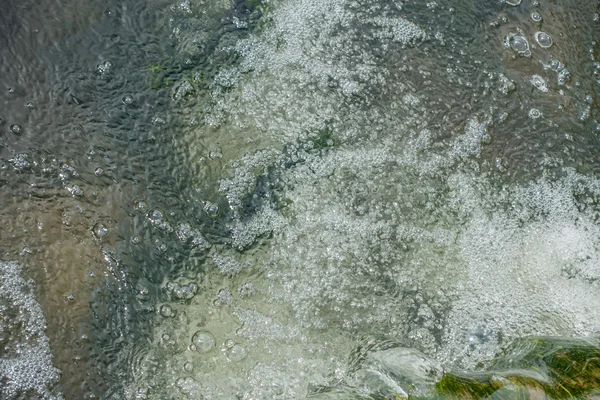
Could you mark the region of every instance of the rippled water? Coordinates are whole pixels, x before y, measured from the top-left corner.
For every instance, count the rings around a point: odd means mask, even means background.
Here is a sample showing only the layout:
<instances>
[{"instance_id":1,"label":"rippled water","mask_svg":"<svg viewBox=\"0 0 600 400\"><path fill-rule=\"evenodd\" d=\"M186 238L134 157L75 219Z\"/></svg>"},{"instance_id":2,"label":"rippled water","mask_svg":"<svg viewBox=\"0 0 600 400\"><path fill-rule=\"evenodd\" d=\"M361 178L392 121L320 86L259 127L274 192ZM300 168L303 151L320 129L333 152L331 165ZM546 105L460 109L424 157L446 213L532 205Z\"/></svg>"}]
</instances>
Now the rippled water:
<instances>
[{"instance_id":1,"label":"rippled water","mask_svg":"<svg viewBox=\"0 0 600 400\"><path fill-rule=\"evenodd\" d=\"M432 388L447 372L526 367L492 359L529 336L548 336L597 349L600 265L598 104L600 19L597 1L442 1L260 0L44 2L2 2L0 17L0 159L2 246L0 269L0 398L201 399L386 398L433 395ZM533 377L551 383L552 377Z\"/></svg>"}]
</instances>

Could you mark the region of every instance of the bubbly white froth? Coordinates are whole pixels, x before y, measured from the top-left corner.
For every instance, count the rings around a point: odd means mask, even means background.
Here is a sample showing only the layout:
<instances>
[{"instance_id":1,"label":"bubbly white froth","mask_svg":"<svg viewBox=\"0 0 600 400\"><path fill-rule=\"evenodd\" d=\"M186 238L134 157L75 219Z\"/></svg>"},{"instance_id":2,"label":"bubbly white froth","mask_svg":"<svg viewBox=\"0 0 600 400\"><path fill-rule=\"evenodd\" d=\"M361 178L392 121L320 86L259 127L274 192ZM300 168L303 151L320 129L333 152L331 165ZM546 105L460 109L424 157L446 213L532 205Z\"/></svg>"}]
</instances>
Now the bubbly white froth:
<instances>
[{"instance_id":1,"label":"bubbly white froth","mask_svg":"<svg viewBox=\"0 0 600 400\"><path fill-rule=\"evenodd\" d=\"M59 370L52 364L52 355L48 339L45 334L46 322L40 306L34 298L30 288L20 274L23 267L15 262L0 262L0 301L2 317L2 330L6 335L10 335L14 338L3 343L4 349L8 354L0 359L0 377L3 381L1 393L3 398L10 399L32 392L47 399L63 398L59 395L57 397L50 392L51 386L59 380Z\"/></svg>"}]
</instances>

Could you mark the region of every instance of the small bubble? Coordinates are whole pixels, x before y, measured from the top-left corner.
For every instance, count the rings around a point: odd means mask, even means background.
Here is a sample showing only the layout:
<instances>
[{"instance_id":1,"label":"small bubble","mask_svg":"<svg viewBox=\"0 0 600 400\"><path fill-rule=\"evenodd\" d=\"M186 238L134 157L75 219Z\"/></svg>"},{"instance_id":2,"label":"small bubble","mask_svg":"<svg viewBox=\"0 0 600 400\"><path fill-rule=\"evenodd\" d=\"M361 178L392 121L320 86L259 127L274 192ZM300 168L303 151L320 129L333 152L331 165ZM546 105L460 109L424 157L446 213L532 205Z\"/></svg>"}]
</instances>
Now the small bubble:
<instances>
[{"instance_id":1,"label":"small bubble","mask_svg":"<svg viewBox=\"0 0 600 400\"><path fill-rule=\"evenodd\" d=\"M219 208L217 204L210 202L206 201L204 205L204 210L208 216L213 218L218 216L219 214Z\"/></svg>"},{"instance_id":2,"label":"small bubble","mask_svg":"<svg viewBox=\"0 0 600 400\"><path fill-rule=\"evenodd\" d=\"M232 347L227 350L226 355L227 359L231 362L238 362L242 360L246 357L247 353L245 348L242 346L238 344L234 344Z\"/></svg>"},{"instance_id":3,"label":"small bubble","mask_svg":"<svg viewBox=\"0 0 600 400\"><path fill-rule=\"evenodd\" d=\"M531 81L530 81L534 87L543 92L548 92L547 84L546 83L544 79L540 76L536 74L532 76Z\"/></svg>"},{"instance_id":4,"label":"small bubble","mask_svg":"<svg viewBox=\"0 0 600 400\"><path fill-rule=\"evenodd\" d=\"M22 133L23 129L21 125L19 124L13 124L11 125L10 126L10 131L15 134L19 135Z\"/></svg>"},{"instance_id":5,"label":"small bubble","mask_svg":"<svg viewBox=\"0 0 600 400\"><path fill-rule=\"evenodd\" d=\"M165 304L160 307L160 314L164 317L172 317L174 314L172 308L168 305Z\"/></svg>"},{"instance_id":6,"label":"small bubble","mask_svg":"<svg viewBox=\"0 0 600 400\"><path fill-rule=\"evenodd\" d=\"M15 89L13 88L8 88L8 92L9 94L13 94L15 93Z\"/></svg>"},{"instance_id":7,"label":"small bubble","mask_svg":"<svg viewBox=\"0 0 600 400\"><path fill-rule=\"evenodd\" d=\"M159 209L155 209L150 213L149 218L152 222L159 222L164 220L165 216L163 211Z\"/></svg>"},{"instance_id":8,"label":"small bubble","mask_svg":"<svg viewBox=\"0 0 600 400\"><path fill-rule=\"evenodd\" d=\"M174 285L171 292L173 296L174 297L178 299L183 299L185 296L184 290L182 286L178 284L174 284Z\"/></svg>"},{"instance_id":9,"label":"small bubble","mask_svg":"<svg viewBox=\"0 0 600 400\"><path fill-rule=\"evenodd\" d=\"M531 14L531 17L534 22L540 22L542 21L542 17L540 13L536 11Z\"/></svg>"},{"instance_id":10,"label":"small bubble","mask_svg":"<svg viewBox=\"0 0 600 400\"><path fill-rule=\"evenodd\" d=\"M122 100L123 104L128 105L129 105L133 104L134 100L133 96L129 95L127 95L122 98Z\"/></svg>"},{"instance_id":11,"label":"small bubble","mask_svg":"<svg viewBox=\"0 0 600 400\"><path fill-rule=\"evenodd\" d=\"M148 204L145 201L141 200L139 201L137 201L134 205L134 209L139 212L143 213L147 212L148 208Z\"/></svg>"},{"instance_id":12,"label":"small bubble","mask_svg":"<svg viewBox=\"0 0 600 400\"><path fill-rule=\"evenodd\" d=\"M134 236L133 238L132 236L131 242L134 244L139 244L141 242L141 238L138 236Z\"/></svg>"},{"instance_id":13,"label":"small bubble","mask_svg":"<svg viewBox=\"0 0 600 400\"><path fill-rule=\"evenodd\" d=\"M536 32L534 36L537 43L543 48L548 48L553 45L553 40L551 36L548 34L544 32L538 31L540 32Z\"/></svg>"},{"instance_id":14,"label":"small bubble","mask_svg":"<svg viewBox=\"0 0 600 400\"><path fill-rule=\"evenodd\" d=\"M67 298L69 301L73 301L74 300L74 296L73 294L69 294L67 297Z\"/></svg>"},{"instance_id":15,"label":"small bubble","mask_svg":"<svg viewBox=\"0 0 600 400\"><path fill-rule=\"evenodd\" d=\"M197 352L202 353L206 353L210 351L214 348L216 341L214 337L211 332L204 330L195 333L192 338L192 345Z\"/></svg>"},{"instance_id":16,"label":"small bubble","mask_svg":"<svg viewBox=\"0 0 600 400\"><path fill-rule=\"evenodd\" d=\"M521 0L505 0L507 4L513 6L517 6L521 4Z\"/></svg>"},{"instance_id":17,"label":"small bubble","mask_svg":"<svg viewBox=\"0 0 600 400\"><path fill-rule=\"evenodd\" d=\"M182 298L187 299L191 299L194 295L194 293L193 293L188 285L185 285L181 286L181 292Z\"/></svg>"},{"instance_id":18,"label":"small bubble","mask_svg":"<svg viewBox=\"0 0 600 400\"><path fill-rule=\"evenodd\" d=\"M524 37L519 35L515 35L510 38L509 37L509 42L510 48L518 53L525 53L529 50L529 45L527 39Z\"/></svg>"},{"instance_id":19,"label":"small bubble","mask_svg":"<svg viewBox=\"0 0 600 400\"><path fill-rule=\"evenodd\" d=\"M96 223L98 224L95 224L92 230L94 235L97 239L101 239L105 237L109 234L109 230L105 225L101 223Z\"/></svg>"},{"instance_id":20,"label":"small bubble","mask_svg":"<svg viewBox=\"0 0 600 400\"><path fill-rule=\"evenodd\" d=\"M183 367L185 371L190 372L194 371L193 370L193 364L189 362L186 362Z\"/></svg>"},{"instance_id":21,"label":"small bubble","mask_svg":"<svg viewBox=\"0 0 600 400\"><path fill-rule=\"evenodd\" d=\"M529 118L535 120L541 117L542 115L541 111L537 109L533 108L529 111Z\"/></svg>"},{"instance_id":22,"label":"small bubble","mask_svg":"<svg viewBox=\"0 0 600 400\"><path fill-rule=\"evenodd\" d=\"M100 167L99 167L95 169L94 174L97 176L99 176L103 174L104 172L104 170Z\"/></svg>"},{"instance_id":23,"label":"small bubble","mask_svg":"<svg viewBox=\"0 0 600 400\"><path fill-rule=\"evenodd\" d=\"M26 106L28 109L32 109L34 108L34 104L32 102L28 102L26 105Z\"/></svg>"}]
</instances>

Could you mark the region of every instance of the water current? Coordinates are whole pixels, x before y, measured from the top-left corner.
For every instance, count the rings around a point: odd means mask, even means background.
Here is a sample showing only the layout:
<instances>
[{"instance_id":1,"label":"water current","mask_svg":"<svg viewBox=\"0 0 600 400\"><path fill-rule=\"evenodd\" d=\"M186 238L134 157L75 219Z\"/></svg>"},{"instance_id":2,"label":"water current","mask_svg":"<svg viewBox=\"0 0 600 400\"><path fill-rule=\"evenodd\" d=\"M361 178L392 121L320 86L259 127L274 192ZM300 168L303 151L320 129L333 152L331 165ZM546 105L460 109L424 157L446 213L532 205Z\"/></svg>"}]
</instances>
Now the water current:
<instances>
[{"instance_id":1,"label":"water current","mask_svg":"<svg viewBox=\"0 0 600 400\"><path fill-rule=\"evenodd\" d=\"M593 0L42 0L0 1L0 399L213 399L592 398L600 395L600 99L600 2Z\"/></svg>"}]
</instances>

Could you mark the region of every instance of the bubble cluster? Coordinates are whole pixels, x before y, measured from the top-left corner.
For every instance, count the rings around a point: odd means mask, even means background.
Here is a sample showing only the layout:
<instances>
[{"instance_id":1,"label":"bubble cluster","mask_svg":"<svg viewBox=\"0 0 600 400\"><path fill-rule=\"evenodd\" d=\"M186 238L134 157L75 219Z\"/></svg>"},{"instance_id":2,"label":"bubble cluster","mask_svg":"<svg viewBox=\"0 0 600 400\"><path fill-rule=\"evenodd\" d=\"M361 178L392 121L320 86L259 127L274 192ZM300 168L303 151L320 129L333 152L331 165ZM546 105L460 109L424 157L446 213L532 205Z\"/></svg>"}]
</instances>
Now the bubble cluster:
<instances>
[{"instance_id":1,"label":"bubble cluster","mask_svg":"<svg viewBox=\"0 0 600 400\"><path fill-rule=\"evenodd\" d=\"M166 288L174 299L189 300L193 298L198 290L198 285L194 282L190 282L186 284L179 283L175 282L169 282L166 284ZM162 314L162 308L161 311Z\"/></svg>"},{"instance_id":2,"label":"bubble cluster","mask_svg":"<svg viewBox=\"0 0 600 400\"><path fill-rule=\"evenodd\" d=\"M192 229L191 225L187 223L182 223L177 226L176 234L180 241L184 242L188 242L194 247L203 248L207 248L211 246L204 237L201 232L195 229Z\"/></svg>"},{"instance_id":3,"label":"bubble cluster","mask_svg":"<svg viewBox=\"0 0 600 400\"><path fill-rule=\"evenodd\" d=\"M22 398L21 394L31 391L44 398L51 399L59 399L63 397L55 394L51 391L52 386L59 380L60 371L53 366L53 358L48 339L44 332L46 328L46 322L40 306L34 298L25 280L21 277L22 267L14 262L0 262L0 311L2 315L0 324L1 331L5 332L0 343L3 348L3 356L0 360L0 375L2 382L0 386L3 398L8 400Z\"/></svg>"}]
</instances>

